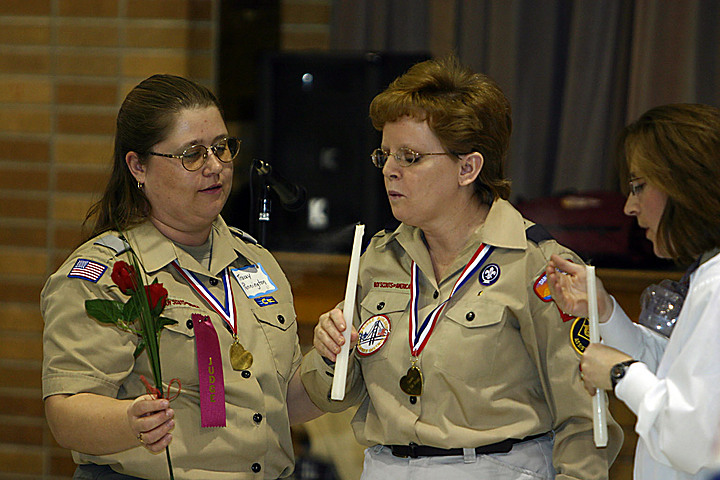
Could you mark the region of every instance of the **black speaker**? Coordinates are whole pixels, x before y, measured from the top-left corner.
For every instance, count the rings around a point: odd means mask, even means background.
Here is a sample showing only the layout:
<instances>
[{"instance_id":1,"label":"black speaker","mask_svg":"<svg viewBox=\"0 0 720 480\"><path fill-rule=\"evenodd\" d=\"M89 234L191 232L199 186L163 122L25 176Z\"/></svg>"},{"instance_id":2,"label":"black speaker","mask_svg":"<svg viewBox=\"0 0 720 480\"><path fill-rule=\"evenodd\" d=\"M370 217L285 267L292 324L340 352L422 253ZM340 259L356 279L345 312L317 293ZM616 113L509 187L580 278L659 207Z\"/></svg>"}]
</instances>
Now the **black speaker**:
<instances>
[{"instance_id":1,"label":"black speaker","mask_svg":"<svg viewBox=\"0 0 720 480\"><path fill-rule=\"evenodd\" d=\"M220 0L218 57L219 63L217 70L217 91L219 99L222 103L226 121L256 121L259 67L260 60L265 51L277 51L280 46L280 0Z\"/></svg>"},{"instance_id":2,"label":"black speaker","mask_svg":"<svg viewBox=\"0 0 720 480\"><path fill-rule=\"evenodd\" d=\"M270 193L272 207L268 219L257 221L255 234L270 248L276 250L339 253L348 253L352 244L354 224L361 222L366 225L365 241L392 220L380 170L371 163L370 153L380 145L381 134L374 130L369 119L368 108L372 98L415 63L428 59L428 55L365 53L282 53L265 56L261 67L258 150L260 159L272 166L274 172L307 191L307 201L299 210L289 211ZM257 196L261 178L255 175L254 190Z\"/></svg>"}]
</instances>

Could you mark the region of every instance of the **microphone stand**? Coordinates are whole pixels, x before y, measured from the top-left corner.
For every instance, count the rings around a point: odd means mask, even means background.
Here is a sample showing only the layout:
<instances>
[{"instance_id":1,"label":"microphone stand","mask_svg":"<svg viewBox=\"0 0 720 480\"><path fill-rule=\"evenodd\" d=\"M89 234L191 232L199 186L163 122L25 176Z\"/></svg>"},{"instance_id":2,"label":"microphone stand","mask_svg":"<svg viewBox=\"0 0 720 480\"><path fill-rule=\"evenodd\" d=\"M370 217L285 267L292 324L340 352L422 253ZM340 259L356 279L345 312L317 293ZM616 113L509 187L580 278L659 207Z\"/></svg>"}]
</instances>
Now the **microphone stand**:
<instances>
[{"instance_id":1,"label":"microphone stand","mask_svg":"<svg viewBox=\"0 0 720 480\"><path fill-rule=\"evenodd\" d=\"M277 174L273 175L273 171L271 166L260 160L254 159L250 167L251 191L252 193L252 178L256 176L261 178L261 190L258 200L257 207L258 211L256 236L262 245L266 244L267 229L270 220L271 206L271 202L268 191L272 188L278 196L283 207L288 210L292 211L297 210L305 203L306 193L305 188L297 186L288 182Z\"/></svg>"},{"instance_id":2,"label":"microphone stand","mask_svg":"<svg viewBox=\"0 0 720 480\"><path fill-rule=\"evenodd\" d=\"M261 192L261 194L258 200L258 216L257 220L258 240L261 245L266 245L266 234L268 222L270 221L271 201L269 198L269 186L267 182L263 177Z\"/></svg>"}]
</instances>

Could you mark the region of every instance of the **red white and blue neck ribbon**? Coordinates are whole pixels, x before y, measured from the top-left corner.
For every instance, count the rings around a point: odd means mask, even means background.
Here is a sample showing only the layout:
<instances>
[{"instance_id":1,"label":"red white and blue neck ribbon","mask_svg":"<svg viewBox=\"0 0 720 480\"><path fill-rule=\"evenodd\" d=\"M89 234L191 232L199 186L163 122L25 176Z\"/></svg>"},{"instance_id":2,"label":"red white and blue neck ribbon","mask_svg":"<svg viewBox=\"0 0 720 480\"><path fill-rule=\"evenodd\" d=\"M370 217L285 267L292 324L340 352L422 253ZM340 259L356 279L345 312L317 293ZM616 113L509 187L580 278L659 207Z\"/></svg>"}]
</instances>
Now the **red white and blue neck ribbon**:
<instances>
[{"instance_id":1,"label":"red white and blue neck ribbon","mask_svg":"<svg viewBox=\"0 0 720 480\"><path fill-rule=\"evenodd\" d=\"M463 270L456 282L448 298L444 301L429 314L418 329L418 312L419 284L418 280L419 268L413 260L411 267L411 301L409 331L409 339L411 354L414 356L418 356L425 346L431 334L438 319L452 297L470 278L474 276L490 255L494 249L492 246L481 244Z\"/></svg>"},{"instance_id":2,"label":"red white and blue neck ribbon","mask_svg":"<svg viewBox=\"0 0 720 480\"><path fill-rule=\"evenodd\" d=\"M234 333L237 333L235 304L229 276L228 269L224 269L222 278L225 294L225 300L223 304L207 289L193 273L186 269L179 266L177 262L173 260L172 264L180 274L188 283L209 305L230 327Z\"/></svg>"}]
</instances>

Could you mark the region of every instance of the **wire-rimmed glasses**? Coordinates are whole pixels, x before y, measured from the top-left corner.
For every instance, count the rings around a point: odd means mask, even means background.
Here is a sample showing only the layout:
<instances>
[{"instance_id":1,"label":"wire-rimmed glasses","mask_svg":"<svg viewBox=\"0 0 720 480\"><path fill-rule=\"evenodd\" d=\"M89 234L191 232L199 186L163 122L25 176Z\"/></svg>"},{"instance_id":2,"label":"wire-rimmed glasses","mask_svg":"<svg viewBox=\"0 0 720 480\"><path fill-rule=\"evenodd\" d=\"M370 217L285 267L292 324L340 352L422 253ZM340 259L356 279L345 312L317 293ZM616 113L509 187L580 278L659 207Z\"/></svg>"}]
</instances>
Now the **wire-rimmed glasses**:
<instances>
[{"instance_id":1,"label":"wire-rimmed glasses","mask_svg":"<svg viewBox=\"0 0 720 480\"><path fill-rule=\"evenodd\" d=\"M189 171L195 171L201 168L206 162L210 152L219 160L224 163L229 163L237 156L242 141L234 137L224 137L217 142L209 147L202 145L192 145L185 149L180 155L159 153L150 151L148 154L163 157L180 159L184 168Z\"/></svg>"},{"instance_id":2,"label":"wire-rimmed glasses","mask_svg":"<svg viewBox=\"0 0 720 480\"><path fill-rule=\"evenodd\" d=\"M451 155L447 152L429 153L419 153L407 147L400 147L394 154L388 151L380 148L374 150L371 155L371 159L374 165L378 168L383 168L390 156L394 157L400 166L405 167L409 166L417 162L425 156L432 155Z\"/></svg>"}]
</instances>

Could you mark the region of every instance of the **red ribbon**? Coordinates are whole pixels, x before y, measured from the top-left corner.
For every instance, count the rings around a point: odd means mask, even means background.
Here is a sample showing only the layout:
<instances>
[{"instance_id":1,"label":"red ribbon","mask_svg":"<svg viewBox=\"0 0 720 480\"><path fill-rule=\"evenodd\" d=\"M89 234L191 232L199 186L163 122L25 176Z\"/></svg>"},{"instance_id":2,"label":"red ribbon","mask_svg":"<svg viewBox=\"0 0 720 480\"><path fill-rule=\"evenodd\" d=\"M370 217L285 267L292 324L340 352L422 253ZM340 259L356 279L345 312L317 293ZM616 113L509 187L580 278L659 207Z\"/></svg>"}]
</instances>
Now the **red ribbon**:
<instances>
[{"instance_id":1,"label":"red ribbon","mask_svg":"<svg viewBox=\"0 0 720 480\"><path fill-rule=\"evenodd\" d=\"M164 396L163 392L159 389L151 385L144 375L141 375L140 378L146 388L147 393L154 396L159 399L160 398L166 398L170 401L172 401L178 397L181 391L181 383L179 379L175 378L171 379L168 385L167 392ZM177 390L175 394L171 396L170 391L171 387L175 382L177 385Z\"/></svg>"}]
</instances>

